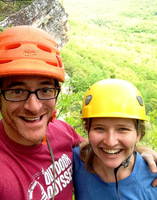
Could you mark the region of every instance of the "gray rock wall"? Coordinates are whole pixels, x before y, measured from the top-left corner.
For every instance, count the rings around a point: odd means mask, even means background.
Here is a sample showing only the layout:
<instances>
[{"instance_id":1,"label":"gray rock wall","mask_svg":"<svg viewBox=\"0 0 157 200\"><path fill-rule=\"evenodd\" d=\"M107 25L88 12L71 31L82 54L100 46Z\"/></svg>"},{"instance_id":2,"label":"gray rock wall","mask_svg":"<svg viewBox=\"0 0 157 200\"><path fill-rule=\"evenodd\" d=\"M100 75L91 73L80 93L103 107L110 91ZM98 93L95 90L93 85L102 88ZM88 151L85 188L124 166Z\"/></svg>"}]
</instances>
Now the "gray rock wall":
<instances>
[{"instance_id":1,"label":"gray rock wall","mask_svg":"<svg viewBox=\"0 0 157 200\"><path fill-rule=\"evenodd\" d=\"M36 27L43 28L41 29L45 30L51 34L59 45L59 47L62 47L68 41L67 32L67 24L68 16L63 7L59 2L58 0L36 0L32 2L32 4L27 7L24 8L8 17L4 20L0 22L0 26L4 27L16 25L32 25Z\"/></svg>"}]
</instances>

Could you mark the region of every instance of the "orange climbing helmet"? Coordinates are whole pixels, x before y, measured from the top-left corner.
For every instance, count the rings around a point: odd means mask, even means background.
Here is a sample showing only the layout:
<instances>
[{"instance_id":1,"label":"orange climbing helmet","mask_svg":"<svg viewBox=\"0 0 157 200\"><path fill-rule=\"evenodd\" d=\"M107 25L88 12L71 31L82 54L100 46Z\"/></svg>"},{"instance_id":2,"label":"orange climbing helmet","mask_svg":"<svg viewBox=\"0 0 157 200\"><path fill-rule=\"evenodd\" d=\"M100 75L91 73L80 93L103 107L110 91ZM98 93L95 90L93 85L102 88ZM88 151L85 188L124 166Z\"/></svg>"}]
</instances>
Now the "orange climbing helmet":
<instances>
[{"instance_id":1,"label":"orange climbing helmet","mask_svg":"<svg viewBox=\"0 0 157 200\"><path fill-rule=\"evenodd\" d=\"M53 78L59 81L64 82L64 70L62 62L59 51L57 47L57 43L54 40L51 35L44 31L38 28L31 26L23 25L21 26L16 26L9 28L5 29L4 31L0 33L0 77L6 77L14 75L39 75Z\"/></svg>"}]
</instances>

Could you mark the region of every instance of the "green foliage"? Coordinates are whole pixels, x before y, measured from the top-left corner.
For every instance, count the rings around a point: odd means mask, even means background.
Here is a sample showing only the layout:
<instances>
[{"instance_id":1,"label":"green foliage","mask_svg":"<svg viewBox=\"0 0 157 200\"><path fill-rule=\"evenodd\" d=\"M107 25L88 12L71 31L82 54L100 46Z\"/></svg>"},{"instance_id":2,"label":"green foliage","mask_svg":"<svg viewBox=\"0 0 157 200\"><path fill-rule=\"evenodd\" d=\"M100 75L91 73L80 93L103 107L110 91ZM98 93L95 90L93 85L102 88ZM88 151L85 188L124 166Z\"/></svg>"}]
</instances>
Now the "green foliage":
<instances>
[{"instance_id":1,"label":"green foliage","mask_svg":"<svg viewBox=\"0 0 157 200\"><path fill-rule=\"evenodd\" d=\"M157 71L156 67L157 59L157 27L156 0L121 0L117 1L113 0L109 1L105 0L91 1L75 0L76 10L73 1L64 0L64 5L69 15L70 22L69 23L70 27L69 40L68 44L62 49L63 63L64 61L66 71L70 77L70 82L71 94L67 95L63 94L60 104L64 107L60 115L66 115L65 119L75 127L80 132L84 135L84 131L81 127L81 120L78 119L80 115L81 105L83 94L90 85L99 80L112 77L113 78L120 78L128 80L134 83L140 90L144 98L148 114L150 117L150 122L152 127L141 142L154 148L157 146L156 142L157 116L157 81L156 83Z\"/></svg>"},{"instance_id":2,"label":"green foliage","mask_svg":"<svg viewBox=\"0 0 157 200\"><path fill-rule=\"evenodd\" d=\"M150 130L147 130L146 134L143 139L142 139L140 143L145 146L152 148L157 151L157 132L156 125L152 125L149 129Z\"/></svg>"},{"instance_id":3,"label":"green foliage","mask_svg":"<svg viewBox=\"0 0 157 200\"><path fill-rule=\"evenodd\" d=\"M0 21L1 21L6 17L14 13L24 7L29 5L30 3L31 5L32 0L15 0L10 2L6 1L4 1L0 0Z\"/></svg>"},{"instance_id":4,"label":"green foliage","mask_svg":"<svg viewBox=\"0 0 157 200\"><path fill-rule=\"evenodd\" d=\"M99 80L109 78L119 78L129 80L137 86L141 92L144 98L148 115L149 115L151 127L146 135L141 142L153 148L157 147L157 78L157 70L156 66L157 60L157 19L156 0L109 0L99 0L95 1L87 0L60 0L69 16L69 41L62 50L62 56L66 71L69 77L63 85L63 90L59 98L57 106L58 112L58 117L65 120L75 127L77 131L84 135L85 135L80 118L80 115L82 100L84 93L90 85ZM30 1L14 1L14 3L5 3L0 0L0 18L1 20L8 15L18 10L23 6L29 5Z\"/></svg>"},{"instance_id":5,"label":"green foliage","mask_svg":"<svg viewBox=\"0 0 157 200\"><path fill-rule=\"evenodd\" d=\"M3 27L0 26L0 32L4 31L3 30Z\"/></svg>"},{"instance_id":6,"label":"green foliage","mask_svg":"<svg viewBox=\"0 0 157 200\"><path fill-rule=\"evenodd\" d=\"M93 19L92 22L97 25L100 26L106 26L106 20L105 20L102 18L95 18L97 19Z\"/></svg>"}]
</instances>

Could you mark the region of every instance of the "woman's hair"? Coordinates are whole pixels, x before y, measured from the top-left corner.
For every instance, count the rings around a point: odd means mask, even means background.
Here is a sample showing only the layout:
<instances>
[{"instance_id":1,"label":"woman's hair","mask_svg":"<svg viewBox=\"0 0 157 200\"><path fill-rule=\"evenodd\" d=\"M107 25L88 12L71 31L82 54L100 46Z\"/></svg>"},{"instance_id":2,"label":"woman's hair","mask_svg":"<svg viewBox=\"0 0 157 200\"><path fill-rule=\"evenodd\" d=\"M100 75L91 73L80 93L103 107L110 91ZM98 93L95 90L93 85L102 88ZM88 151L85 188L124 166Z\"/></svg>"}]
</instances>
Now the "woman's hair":
<instances>
[{"instance_id":1,"label":"woman's hair","mask_svg":"<svg viewBox=\"0 0 157 200\"><path fill-rule=\"evenodd\" d=\"M81 159L84 163L87 170L93 173L94 173L93 164L93 162L95 154L89 142L88 144L87 144L83 147L81 148L80 153L80 157ZM140 140L144 137L145 133L145 122L142 120L135 120L135 126L137 133L137 135L141 135ZM92 121L92 118L87 118L89 119L83 119L83 125L87 133L89 133Z\"/></svg>"}]
</instances>

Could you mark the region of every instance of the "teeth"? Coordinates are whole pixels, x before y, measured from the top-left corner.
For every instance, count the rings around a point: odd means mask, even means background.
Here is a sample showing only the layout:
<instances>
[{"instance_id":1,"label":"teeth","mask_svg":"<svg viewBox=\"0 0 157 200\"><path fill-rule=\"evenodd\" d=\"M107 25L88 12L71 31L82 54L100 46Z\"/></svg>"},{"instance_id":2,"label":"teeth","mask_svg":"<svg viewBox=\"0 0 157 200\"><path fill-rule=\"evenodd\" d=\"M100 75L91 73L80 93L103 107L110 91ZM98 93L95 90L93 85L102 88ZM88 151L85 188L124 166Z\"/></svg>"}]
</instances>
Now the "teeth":
<instances>
[{"instance_id":1,"label":"teeth","mask_svg":"<svg viewBox=\"0 0 157 200\"><path fill-rule=\"evenodd\" d=\"M31 121L35 121L40 119L40 117L35 117L33 118L29 117L31 118L28 117L23 119L26 119L24 120Z\"/></svg>"},{"instance_id":2,"label":"teeth","mask_svg":"<svg viewBox=\"0 0 157 200\"><path fill-rule=\"evenodd\" d=\"M120 152L120 150L110 149L103 149L103 151L110 154L114 154Z\"/></svg>"}]
</instances>

